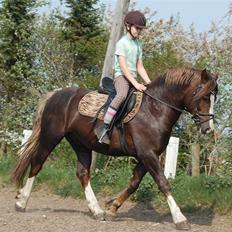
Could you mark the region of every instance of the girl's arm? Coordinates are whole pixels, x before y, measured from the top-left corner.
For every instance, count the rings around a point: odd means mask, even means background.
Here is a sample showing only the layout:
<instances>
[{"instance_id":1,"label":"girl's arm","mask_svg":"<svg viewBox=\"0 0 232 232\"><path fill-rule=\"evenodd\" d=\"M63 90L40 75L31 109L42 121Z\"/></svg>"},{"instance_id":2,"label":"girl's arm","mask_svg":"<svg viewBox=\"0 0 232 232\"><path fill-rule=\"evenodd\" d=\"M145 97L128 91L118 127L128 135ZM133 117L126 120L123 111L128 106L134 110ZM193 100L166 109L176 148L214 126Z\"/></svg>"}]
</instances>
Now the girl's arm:
<instances>
[{"instance_id":1,"label":"girl's arm","mask_svg":"<svg viewBox=\"0 0 232 232\"><path fill-rule=\"evenodd\" d=\"M119 64L121 69L123 73L129 81L137 90L142 91L146 90L146 87L142 84L138 83L137 81L131 73L128 68L126 62L126 58L123 56L119 56Z\"/></svg>"},{"instance_id":2,"label":"girl's arm","mask_svg":"<svg viewBox=\"0 0 232 232\"><path fill-rule=\"evenodd\" d=\"M150 78L149 78L147 73L143 65L143 62L140 58L137 63L137 70L139 74L145 82L147 84L149 84L151 82Z\"/></svg>"}]
</instances>

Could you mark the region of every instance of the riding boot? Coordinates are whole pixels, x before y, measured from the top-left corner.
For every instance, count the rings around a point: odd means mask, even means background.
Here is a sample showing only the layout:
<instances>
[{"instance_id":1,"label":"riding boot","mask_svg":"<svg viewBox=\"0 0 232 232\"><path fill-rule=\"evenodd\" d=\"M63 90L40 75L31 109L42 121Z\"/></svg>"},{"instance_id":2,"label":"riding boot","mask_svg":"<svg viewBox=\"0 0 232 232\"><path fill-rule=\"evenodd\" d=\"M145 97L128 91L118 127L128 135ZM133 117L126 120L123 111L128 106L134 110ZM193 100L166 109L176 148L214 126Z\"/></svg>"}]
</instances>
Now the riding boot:
<instances>
[{"instance_id":1,"label":"riding boot","mask_svg":"<svg viewBox=\"0 0 232 232\"><path fill-rule=\"evenodd\" d=\"M95 129L95 133L97 136L99 144L100 143L109 144L110 142L109 135L108 137L109 125L107 124L101 124L100 126Z\"/></svg>"}]
</instances>

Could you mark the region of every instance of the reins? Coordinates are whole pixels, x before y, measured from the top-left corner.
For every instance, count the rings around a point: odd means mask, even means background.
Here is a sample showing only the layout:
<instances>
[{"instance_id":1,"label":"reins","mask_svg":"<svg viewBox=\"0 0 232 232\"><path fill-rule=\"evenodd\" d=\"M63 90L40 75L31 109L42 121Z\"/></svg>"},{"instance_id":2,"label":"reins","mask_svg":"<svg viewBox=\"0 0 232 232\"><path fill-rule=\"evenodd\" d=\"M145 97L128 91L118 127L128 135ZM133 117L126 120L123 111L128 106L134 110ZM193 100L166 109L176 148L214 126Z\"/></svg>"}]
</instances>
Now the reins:
<instances>
[{"instance_id":1,"label":"reins","mask_svg":"<svg viewBox=\"0 0 232 232\"><path fill-rule=\"evenodd\" d=\"M189 114L189 112L184 109L181 109L170 104L166 102L165 102L162 100L154 96L153 96L146 91L142 92L144 93L151 98L161 103L166 105L171 108L182 113L186 113Z\"/></svg>"},{"instance_id":2,"label":"reins","mask_svg":"<svg viewBox=\"0 0 232 232\"><path fill-rule=\"evenodd\" d=\"M154 96L153 96L146 91L142 92L145 94L154 100L155 100L181 113L190 114L191 114L191 116L194 121L197 125L200 125L206 122L212 120L210 119L214 119L214 114L212 114L202 113L197 111L193 114L192 114L185 109L181 109L166 102ZM203 121L200 121L200 116L208 116L209 118ZM194 95L196 94L194 91Z\"/></svg>"}]
</instances>

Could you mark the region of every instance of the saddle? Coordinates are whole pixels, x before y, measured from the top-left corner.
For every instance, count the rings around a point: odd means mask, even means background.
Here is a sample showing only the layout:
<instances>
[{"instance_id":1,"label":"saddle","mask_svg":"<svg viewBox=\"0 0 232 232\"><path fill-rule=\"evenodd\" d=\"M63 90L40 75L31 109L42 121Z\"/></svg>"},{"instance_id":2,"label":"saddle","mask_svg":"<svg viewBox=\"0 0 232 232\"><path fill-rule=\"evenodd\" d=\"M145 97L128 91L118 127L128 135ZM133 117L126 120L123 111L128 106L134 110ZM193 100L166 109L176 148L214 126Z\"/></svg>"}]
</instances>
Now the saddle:
<instances>
[{"instance_id":1,"label":"saddle","mask_svg":"<svg viewBox=\"0 0 232 232\"><path fill-rule=\"evenodd\" d=\"M104 77L102 81L102 87L98 87L98 91L92 91L84 96L79 103L78 110L80 114L85 116L94 117L93 121L94 125L97 119L103 120L106 112L111 102L115 98L116 92L112 79L108 77ZM120 135L120 141L122 148L125 153L128 151L125 139L124 127L124 123L126 123L133 119L137 113L141 105L142 99L143 94L141 92L137 91L131 86L128 93L126 100L122 103L110 125L110 131L115 125L118 130Z\"/></svg>"},{"instance_id":2,"label":"saddle","mask_svg":"<svg viewBox=\"0 0 232 232\"><path fill-rule=\"evenodd\" d=\"M116 94L116 91L113 84L113 80L109 77L105 77L102 81L102 87L99 87L98 91L92 91L87 94L80 100L78 108L79 113L84 116L93 117L95 122L97 118L101 120L104 120L104 115L110 104ZM131 88L125 101L121 106L118 111L114 118L112 126L117 124L121 122L126 123L133 119L137 113L140 107L142 100L142 92L137 91L133 88Z\"/></svg>"}]
</instances>

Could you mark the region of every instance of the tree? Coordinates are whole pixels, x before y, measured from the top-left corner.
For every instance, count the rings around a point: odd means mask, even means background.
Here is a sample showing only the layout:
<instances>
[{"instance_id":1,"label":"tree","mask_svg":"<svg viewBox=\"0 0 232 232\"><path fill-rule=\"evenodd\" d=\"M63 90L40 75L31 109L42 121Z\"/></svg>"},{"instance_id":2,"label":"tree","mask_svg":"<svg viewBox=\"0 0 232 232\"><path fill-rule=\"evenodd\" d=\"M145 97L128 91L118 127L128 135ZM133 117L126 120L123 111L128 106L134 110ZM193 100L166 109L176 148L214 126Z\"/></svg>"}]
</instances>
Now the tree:
<instances>
[{"instance_id":1,"label":"tree","mask_svg":"<svg viewBox=\"0 0 232 232\"><path fill-rule=\"evenodd\" d=\"M59 16L63 23L63 37L65 41L69 41L70 45L71 52L73 56L73 71L77 77L85 68L90 71L94 70L95 66L98 61L94 59L99 50L93 49L93 45L99 37L103 31L100 27L101 13L100 9L97 6L98 0L77 0L79 1L71 0L66 0L66 5L68 9L67 18Z\"/></svg>"},{"instance_id":2,"label":"tree","mask_svg":"<svg viewBox=\"0 0 232 232\"><path fill-rule=\"evenodd\" d=\"M2 150L5 150L7 133L12 129L16 130L22 128L22 121L24 125L30 123L26 116L21 122L17 120L19 114L28 113L29 108L27 106L27 102L22 102L30 93L30 89L37 84L38 79L36 73L36 71L33 67L35 61L32 46L31 35L34 28L34 22L36 15L33 10L37 7L36 0L24 0L20 1L14 0L6 0L2 2L0 10L0 70L1 78L0 76L1 90L1 112L0 119L1 121L0 128L2 132L1 137Z\"/></svg>"}]
</instances>

